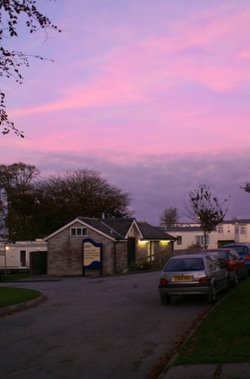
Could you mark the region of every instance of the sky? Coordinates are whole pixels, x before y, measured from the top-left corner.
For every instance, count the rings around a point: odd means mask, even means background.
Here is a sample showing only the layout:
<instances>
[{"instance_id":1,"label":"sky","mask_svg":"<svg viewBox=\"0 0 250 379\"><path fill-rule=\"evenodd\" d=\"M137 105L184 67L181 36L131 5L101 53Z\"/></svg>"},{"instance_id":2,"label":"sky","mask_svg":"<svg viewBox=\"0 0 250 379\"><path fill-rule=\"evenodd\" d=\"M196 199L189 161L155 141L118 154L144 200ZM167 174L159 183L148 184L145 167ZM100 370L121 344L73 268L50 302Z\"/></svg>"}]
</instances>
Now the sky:
<instances>
[{"instance_id":1,"label":"sky","mask_svg":"<svg viewBox=\"0 0 250 379\"><path fill-rule=\"evenodd\" d=\"M30 35L21 24L18 39L6 39L5 44L30 55L30 67L22 69L24 83L20 85L9 79L1 79L1 88L6 92L6 103L10 117L18 129L24 131L25 139L20 138L12 133L0 137L0 164L10 164L22 161L36 166L43 176L58 174L77 169L88 169L96 171L111 184L120 188L131 196L130 208L138 220L158 225L164 209L174 207L178 209L181 221L188 221L187 208L189 204L189 193L204 183L221 202L228 198L226 219L235 218L250 218L250 194L241 189L250 179L250 5L249 0L77 0L38 0L37 5L63 32L58 33L51 30L38 32ZM33 59L33 55L42 55L46 60Z\"/></svg>"}]
</instances>

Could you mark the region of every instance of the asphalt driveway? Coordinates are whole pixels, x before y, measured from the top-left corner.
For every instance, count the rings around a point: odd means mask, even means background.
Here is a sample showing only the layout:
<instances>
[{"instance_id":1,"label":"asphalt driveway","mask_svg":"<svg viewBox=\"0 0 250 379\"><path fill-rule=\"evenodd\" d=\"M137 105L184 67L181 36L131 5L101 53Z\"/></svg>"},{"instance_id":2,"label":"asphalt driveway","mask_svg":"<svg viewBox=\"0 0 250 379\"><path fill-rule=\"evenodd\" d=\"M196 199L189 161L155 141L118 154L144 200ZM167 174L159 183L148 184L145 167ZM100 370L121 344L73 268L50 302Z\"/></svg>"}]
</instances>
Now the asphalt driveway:
<instances>
[{"instance_id":1,"label":"asphalt driveway","mask_svg":"<svg viewBox=\"0 0 250 379\"><path fill-rule=\"evenodd\" d=\"M48 297L47 301L36 307L0 319L0 342L1 376L10 379L58 379L141 379L146 378L162 356L171 350L174 346L192 326L194 321L210 308L204 298L178 299L170 306L163 307L160 303L158 289L159 272L137 274L93 279L81 277L77 278L64 278L59 281L10 284L12 286L37 289L44 293Z\"/></svg>"}]
</instances>

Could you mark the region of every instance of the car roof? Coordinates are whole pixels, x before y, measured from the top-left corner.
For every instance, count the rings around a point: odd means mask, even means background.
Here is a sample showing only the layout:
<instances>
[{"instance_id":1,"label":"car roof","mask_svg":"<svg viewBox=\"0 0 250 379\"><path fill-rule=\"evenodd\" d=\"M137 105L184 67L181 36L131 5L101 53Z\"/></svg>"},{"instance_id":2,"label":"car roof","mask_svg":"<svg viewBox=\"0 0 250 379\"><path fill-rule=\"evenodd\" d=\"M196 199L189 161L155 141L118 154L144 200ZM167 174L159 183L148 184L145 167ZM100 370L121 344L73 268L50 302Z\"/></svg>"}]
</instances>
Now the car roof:
<instances>
[{"instance_id":1,"label":"car roof","mask_svg":"<svg viewBox=\"0 0 250 379\"><path fill-rule=\"evenodd\" d=\"M213 249L211 248L206 250L207 252L216 251L214 252L226 251L230 251L234 249L232 249L228 247L229 248L217 248Z\"/></svg>"},{"instance_id":2,"label":"car roof","mask_svg":"<svg viewBox=\"0 0 250 379\"><path fill-rule=\"evenodd\" d=\"M250 243L242 243L238 242L240 243L232 243L226 244L222 247L228 247L241 246L245 246L250 247Z\"/></svg>"},{"instance_id":3,"label":"car roof","mask_svg":"<svg viewBox=\"0 0 250 379\"><path fill-rule=\"evenodd\" d=\"M205 252L201 252L190 254L182 254L171 257L170 259L174 259L189 258L198 258L196 257L203 258L205 255L206 257L206 252L204 251Z\"/></svg>"}]
</instances>

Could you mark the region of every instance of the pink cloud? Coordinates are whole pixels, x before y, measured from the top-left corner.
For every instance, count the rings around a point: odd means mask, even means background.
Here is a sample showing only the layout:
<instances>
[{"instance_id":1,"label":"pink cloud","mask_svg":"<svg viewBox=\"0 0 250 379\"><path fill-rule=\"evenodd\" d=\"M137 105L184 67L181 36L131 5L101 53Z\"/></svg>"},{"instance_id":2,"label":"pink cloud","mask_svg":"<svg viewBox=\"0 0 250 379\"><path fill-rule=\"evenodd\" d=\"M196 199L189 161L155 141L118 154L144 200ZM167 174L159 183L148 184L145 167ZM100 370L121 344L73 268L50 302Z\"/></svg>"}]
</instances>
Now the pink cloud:
<instances>
[{"instance_id":1,"label":"pink cloud","mask_svg":"<svg viewBox=\"0 0 250 379\"><path fill-rule=\"evenodd\" d=\"M242 59L246 60L250 60L250 51L248 50L244 50L239 53L239 58Z\"/></svg>"},{"instance_id":2,"label":"pink cloud","mask_svg":"<svg viewBox=\"0 0 250 379\"><path fill-rule=\"evenodd\" d=\"M250 143L250 138L247 129L249 114L243 108L237 111L236 107L226 109L216 104L215 100L207 101L200 98L199 86L217 96L229 95L242 87L249 78L249 68L239 63L248 56L242 47L248 36L242 32L248 27L249 11L231 14L221 6L212 13L202 13L202 19L197 22L197 14L190 20L176 26L172 33L161 35L156 35L133 41L130 46L126 45L107 52L103 59L103 66L96 74L83 84L73 85L68 84L65 89L61 83L61 91L57 88L58 100L14 110L10 113L24 124L26 130L29 123L30 140L25 140L26 149L36 148L42 151L90 151L94 149L105 155L118 150L124 152L129 151L133 154L174 152L231 150L235 143L245 145ZM43 144L34 138L37 132L42 133ZM79 60L77 66L82 67Z\"/></svg>"},{"instance_id":3,"label":"pink cloud","mask_svg":"<svg viewBox=\"0 0 250 379\"><path fill-rule=\"evenodd\" d=\"M92 82L79 86L68 87L61 95L61 99L36 106L12 110L11 115L16 116L24 116L34 113L54 112L69 109L114 106L126 103L134 103L144 101L154 96L155 91L166 93L181 83L190 83L202 85L216 92L226 92L239 88L249 76L247 67L239 67L237 59L244 57L238 50L245 32L248 28L250 17L250 11L241 11L235 14L230 14L226 8L222 7L201 15L205 22L195 22L196 18L175 28L174 33L164 37L152 37L139 41L135 41L131 48L119 49L106 55L104 60L105 65L97 78ZM197 55L193 54L192 48L200 50ZM230 39L230 50L226 45ZM221 50L222 44L225 50Z\"/></svg>"},{"instance_id":4,"label":"pink cloud","mask_svg":"<svg viewBox=\"0 0 250 379\"><path fill-rule=\"evenodd\" d=\"M96 83L89 86L75 87L71 88L65 92L65 94L61 100L41 105L23 109L12 110L11 113L14 116L18 115L21 116L34 113L54 112L57 111L78 108L86 108L98 106L107 106L140 100L140 96L133 84L119 78L119 82L116 78L105 78L102 78Z\"/></svg>"}]
</instances>

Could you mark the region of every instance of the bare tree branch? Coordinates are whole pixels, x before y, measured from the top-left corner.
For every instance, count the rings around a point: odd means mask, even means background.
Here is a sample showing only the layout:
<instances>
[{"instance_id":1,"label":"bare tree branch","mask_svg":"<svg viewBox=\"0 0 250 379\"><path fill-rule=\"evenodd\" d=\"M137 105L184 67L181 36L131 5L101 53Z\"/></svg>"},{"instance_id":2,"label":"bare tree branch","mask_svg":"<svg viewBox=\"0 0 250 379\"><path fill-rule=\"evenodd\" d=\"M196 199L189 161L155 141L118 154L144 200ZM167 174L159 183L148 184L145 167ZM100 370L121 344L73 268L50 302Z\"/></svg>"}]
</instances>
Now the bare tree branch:
<instances>
[{"instance_id":1,"label":"bare tree branch","mask_svg":"<svg viewBox=\"0 0 250 379\"><path fill-rule=\"evenodd\" d=\"M224 211L223 208L224 204L229 200L225 199L221 204L216 196L213 195L210 190L207 186L203 184L189 194L190 205L189 212L193 219L195 221L199 224L204 234L204 248L207 249L207 238L208 234L212 232L218 224L220 224L223 220L227 211L227 207Z\"/></svg>"},{"instance_id":2,"label":"bare tree branch","mask_svg":"<svg viewBox=\"0 0 250 379\"><path fill-rule=\"evenodd\" d=\"M20 70L22 66L29 67L29 58L31 57L41 59L45 59L41 56L24 54L22 51L10 50L4 46L3 39L8 40L6 39L14 37L18 38L18 34L17 27L24 15L26 19L25 24L29 33L33 33L40 29L44 29L45 30L49 28L61 32L61 30L51 22L49 18L43 15L36 7L36 0L0 0L0 44L1 42L0 51L0 77L4 76L9 79L13 79L17 84L22 84L24 79ZM20 137L24 137L24 133L16 128L14 124L9 118L6 108L4 91L0 89L0 123L1 131L3 135L7 134L11 131Z\"/></svg>"}]
</instances>

